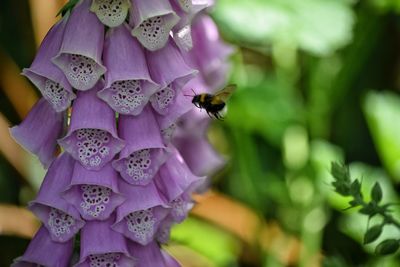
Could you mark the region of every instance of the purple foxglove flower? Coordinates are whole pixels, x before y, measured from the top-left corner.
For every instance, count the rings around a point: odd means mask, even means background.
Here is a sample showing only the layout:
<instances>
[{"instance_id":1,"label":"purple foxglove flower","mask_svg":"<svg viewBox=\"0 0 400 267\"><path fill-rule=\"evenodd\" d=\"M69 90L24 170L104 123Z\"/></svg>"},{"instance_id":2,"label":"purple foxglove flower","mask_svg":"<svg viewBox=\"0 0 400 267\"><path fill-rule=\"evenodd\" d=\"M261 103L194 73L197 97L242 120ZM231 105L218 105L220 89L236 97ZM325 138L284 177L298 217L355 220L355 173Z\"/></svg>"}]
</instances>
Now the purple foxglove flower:
<instances>
[{"instance_id":1,"label":"purple foxglove flower","mask_svg":"<svg viewBox=\"0 0 400 267\"><path fill-rule=\"evenodd\" d=\"M163 195L168 202L171 202L175 200L185 193L189 195L199 185L203 182L205 177L199 177L193 174L188 167L179 153L175 148L173 154L167 161L165 164L161 166L158 174L154 181L156 185L159 190Z\"/></svg>"},{"instance_id":2,"label":"purple foxglove flower","mask_svg":"<svg viewBox=\"0 0 400 267\"><path fill-rule=\"evenodd\" d=\"M89 11L90 4L91 0L82 0L73 10L68 20L64 34L62 44L58 55L53 58L53 62L61 69L72 86L79 90L88 90L94 86L107 69L102 65L101 60L104 38L104 26L97 18L95 14Z\"/></svg>"},{"instance_id":3,"label":"purple foxglove flower","mask_svg":"<svg viewBox=\"0 0 400 267\"><path fill-rule=\"evenodd\" d=\"M50 234L51 239L58 242L65 242L71 239L79 230L83 226L85 222L81 220L79 213L72 205L68 203L61 197L61 193L71 181L72 172L74 161L67 153L63 153L53 162L48 171L41 186L36 199L29 204L29 208L43 223L48 230Z\"/></svg>"},{"instance_id":4,"label":"purple foxglove flower","mask_svg":"<svg viewBox=\"0 0 400 267\"><path fill-rule=\"evenodd\" d=\"M172 8L168 0L132 0L132 8L130 14L130 23L133 27L131 32L133 36L135 36L143 46L149 50L154 51L160 49L167 43L170 30L179 22L179 18Z\"/></svg>"},{"instance_id":5,"label":"purple foxglove flower","mask_svg":"<svg viewBox=\"0 0 400 267\"><path fill-rule=\"evenodd\" d=\"M173 27L172 31L173 35L172 35L175 42L179 48L185 51L192 49L193 45L191 34L191 25L192 21L196 15L207 7L207 1L199 1L193 2L193 4L191 0L172 0L171 4L174 10L178 15L181 18L177 24Z\"/></svg>"},{"instance_id":6,"label":"purple foxglove flower","mask_svg":"<svg viewBox=\"0 0 400 267\"><path fill-rule=\"evenodd\" d=\"M44 39L34 60L30 68L23 69L23 73L41 92L43 96L57 112L63 111L69 107L75 96L70 85L65 77L64 73L56 66L51 62L51 58L55 56L59 51L68 16L66 16L52 27Z\"/></svg>"},{"instance_id":7,"label":"purple foxglove flower","mask_svg":"<svg viewBox=\"0 0 400 267\"><path fill-rule=\"evenodd\" d=\"M70 125L68 133L64 138L59 140L60 145L86 168L90 170L98 170L113 159L116 154L124 147L124 141L118 138L116 130L115 113L107 104L98 98L96 94L104 86L101 80L92 90L77 93L78 97L74 102Z\"/></svg>"},{"instance_id":8,"label":"purple foxglove flower","mask_svg":"<svg viewBox=\"0 0 400 267\"><path fill-rule=\"evenodd\" d=\"M160 223L165 217L169 211L163 198L158 191L153 182L151 182L145 186L134 186L127 184L124 180L120 180L120 188L122 193L124 193L127 199L124 203L117 208L117 218L116 223L111 227L116 231L121 233L128 238L143 245L147 244L153 240Z\"/></svg>"},{"instance_id":9,"label":"purple foxglove flower","mask_svg":"<svg viewBox=\"0 0 400 267\"><path fill-rule=\"evenodd\" d=\"M35 235L30 243L23 256L20 257L14 260L16 261L10 266L15 267L31 267L40 266L65 267L70 266L70 259L72 254L73 248L73 239L71 239L67 242L59 243L61 242L56 242L51 239L47 230L43 225Z\"/></svg>"},{"instance_id":10,"label":"purple foxglove flower","mask_svg":"<svg viewBox=\"0 0 400 267\"><path fill-rule=\"evenodd\" d=\"M106 164L100 171L92 171L85 169L80 163L75 162L71 183L62 196L79 211L83 219L88 220L104 220L110 217L111 213L126 199L119 193L118 186L118 176L116 171L112 168L111 163Z\"/></svg>"},{"instance_id":11,"label":"purple foxglove flower","mask_svg":"<svg viewBox=\"0 0 400 267\"><path fill-rule=\"evenodd\" d=\"M152 81L149 73L143 49L136 39L132 37L126 25L122 25L108 31L104 47L103 57L104 63L108 70L105 74L106 82L105 88L98 93L99 97L105 101L117 112L124 114L137 115L142 111L151 95L160 87Z\"/></svg>"},{"instance_id":12,"label":"purple foxglove flower","mask_svg":"<svg viewBox=\"0 0 400 267\"><path fill-rule=\"evenodd\" d=\"M174 125L181 116L189 111L193 108L192 98L187 96L194 93L190 89L186 90L184 89L177 93L175 104L170 107L167 115L162 115L156 114L156 118L160 128L163 136L166 134L166 140L169 140L168 134L171 133L167 129ZM185 88L191 88L190 85L194 83L191 82L197 78L194 78L185 85Z\"/></svg>"},{"instance_id":13,"label":"purple foxglove flower","mask_svg":"<svg viewBox=\"0 0 400 267\"><path fill-rule=\"evenodd\" d=\"M34 106L20 125L12 127L10 130L11 134L16 141L27 150L36 155L46 169L54 159L57 146L57 140L62 135L64 126L64 113L57 113L47 101L42 97Z\"/></svg>"},{"instance_id":14,"label":"purple foxglove flower","mask_svg":"<svg viewBox=\"0 0 400 267\"><path fill-rule=\"evenodd\" d=\"M100 21L105 25L109 27L116 27L122 24L125 20L127 16L130 5L129 0L93 0L91 5L90 10L95 13Z\"/></svg>"},{"instance_id":15,"label":"purple foxglove flower","mask_svg":"<svg viewBox=\"0 0 400 267\"><path fill-rule=\"evenodd\" d=\"M136 266L134 258L129 255L126 240L120 233L114 231L110 228L115 216L111 216L107 221L95 221L87 222L81 232L81 246L80 259L79 263L74 266L77 267L107 266L111 266L131 267Z\"/></svg>"},{"instance_id":16,"label":"purple foxglove flower","mask_svg":"<svg viewBox=\"0 0 400 267\"><path fill-rule=\"evenodd\" d=\"M186 218L189 211L192 207L193 203L190 197L193 191L203 183L206 177L199 177L194 175L189 169L177 150L175 150L169 160L159 169L159 174L155 179L156 186L168 202L171 208L170 215L175 222L181 222Z\"/></svg>"},{"instance_id":17,"label":"purple foxglove flower","mask_svg":"<svg viewBox=\"0 0 400 267\"><path fill-rule=\"evenodd\" d=\"M147 51L147 58L151 75L154 81L161 85L161 88L149 99L153 107L159 114L164 115L168 114L172 105L176 102L176 96L183 86L197 74L197 71L191 68L187 65L182 57L180 52L173 41L170 39L163 49L152 52Z\"/></svg>"},{"instance_id":18,"label":"purple foxglove flower","mask_svg":"<svg viewBox=\"0 0 400 267\"><path fill-rule=\"evenodd\" d=\"M229 65L226 61L226 58L233 52L232 48L221 41L217 27L210 17L206 15L199 15L195 20L192 26L193 49L186 54L185 58L192 67L199 69L201 74L206 82L211 88L213 91L223 86L226 81L226 75L229 69Z\"/></svg>"},{"instance_id":19,"label":"purple foxglove flower","mask_svg":"<svg viewBox=\"0 0 400 267\"><path fill-rule=\"evenodd\" d=\"M161 133L151 108L147 105L139 116L120 115L119 120L119 136L126 141L126 145L122 151L121 151L119 159L113 162L113 167L118 171L119 171L123 179L127 182L134 185L145 185L149 183L157 172L160 166L165 162L169 155L167 149L164 145L162 140Z\"/></svg>"},{"instance_id":20,"label":"purple foxglove flower","mask_svg":"<svg viewBox=\"0 0 400 267\"><path fill-rule=\"evenodd\" d=\"M137 261L135 267L148 267L152 266L157 267L179 267L180 265L170 256L165 252L164 253L160 247L156 242L152 242L145 246L144 246L130 242L129 247L130 254L135 257Z\"/></svg>"},{"instance_id":21,"label":"purple foxglove flower","mask_svg":"<svg viewBox=\"0 0 400 267\"><path fill-rule=\"evenodd\" d=\"M218 154L207 140L206 136L206 132L210 121L204 113L200 115L200 111L196 109L187 113L181 118L180 127L176 129L172 142L179 151L193 173L197 175L202 176L212 173L223 166L226 162Z\"/></svg>"}]
</instances>

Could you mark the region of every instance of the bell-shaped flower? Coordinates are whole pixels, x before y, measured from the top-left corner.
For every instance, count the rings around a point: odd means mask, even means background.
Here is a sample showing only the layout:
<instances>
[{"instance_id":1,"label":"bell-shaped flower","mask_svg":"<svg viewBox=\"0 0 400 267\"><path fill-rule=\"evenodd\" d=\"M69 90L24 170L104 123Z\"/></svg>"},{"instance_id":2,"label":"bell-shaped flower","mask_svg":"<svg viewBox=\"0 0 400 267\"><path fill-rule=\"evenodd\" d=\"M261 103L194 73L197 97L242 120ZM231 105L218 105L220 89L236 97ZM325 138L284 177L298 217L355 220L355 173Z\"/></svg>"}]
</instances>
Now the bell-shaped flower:
<instances>
[{"instance_id":1,"label":"bell-shaped flower","mask_svg":"<svg viewBox=\"0 0 400 267\"><path fill-rule=\"evenodd\" d=\"M171 29L179 22L179 18L172 8L168 0L132 0L132 8L130 14L130 25L134 27L131 32L146 49L153 51L160 49L167 43Z\"/></svg>"},{"instance_id":2,"label":"bell-shaped flower","mask_svg":"<svg viewBox=\"0 0 400 267\"><path fill-rule=\"evenodd\" d=\"M25 119L18 125L11 128L10 133L17 142L27 150L36 155L46 169L54 159L57 147L57 139L60 138L63 133L64 125L64 119L65 113L57 113L52 107L47 100L41 98L33 107Z\"/></svg>"},{"instance_id":3,"label":"bell-shaped flower","mask_svg":"<svg viewBox=\"0 0 400 267\"><path fill-rule=\"evenodd\" d=\"M226 62L228 56L232 54L233 50L231 47L222 42L216 25L210 17L202 14L197 17L192 25L192 29L193 49L184 55L186 60L190 66L199 70L207 85L211 87L212 91L219 89L226 83L227 74L230 67L229 63Z\"/></svg>"},{"instance_id":4,"label":"bell-shaped flower","mask_svg":"<svg viewBox=\"0 0 400 267\"><path fill-rule=\"evenodd\" d=\"M178 93L186 83L194 77L197 73L197 71L189 67L185 62L179 50L170 38L164 48L153 52L147 51L146 55L151 76L156 83L160 84L161 88L149 99L153 107L159 114L164 115L168 114L171 106L175 103Z\"/></svg>"},{"instance_id":5,"label":"bell-shaped flower","mask_svg":"<svg viewBox=\"0 0 400 267\"><path fill-rule=\"evenodd\" d=\"M108 220L102 221L91 221L86 223L81 232L80 257L80 262L74 266L77 267L108 266L132 267L136 266L134 258L129 255L127 244L123 235L112 230L110 226L115 218L112 215Z\"/></svg>"},{"instance_id":6,"label":"bell-shaped flower","mask_svg":"<svg viewBox=\"0 0 400 267\"><path fill-rule=\"evenodd\" d=\"M65 201L61 196L62 191L70 184L74 163L74 159L66 153L63 153L53 162L48 171L41 186L36 199L29 203L29 208L43 223L48 230L50 234L51 239L58 242L65 242L71 239L85 223L80 217L79 213L72 205Z\"/></svg>"},{"instance_id":7,"label":"bell-shaped flower","mask_svg":"<svg viewBox=\"0 0 400 267\"><path fill-rule=\"evenodd\" d=\"M178 47L184 51L188 51L192 49L193 45L191 34L191 28L192 20L196 17L198 13L205 9L207 6L207 1L194 1L192 4L192 0L172 0L171 4L174 10L180 18L179 22L173 27L172 31L172 35L174 40Z\"/></svg>"},{"instance_id":8,"label":"bell-shaped flower","mask_svg":"<svg viewBox=\"0 0 400 267\"><path fill-rule=\"evenodd\" d=\"M95 13L100 21L105 25L109 27L116 27L122 24L125 20L127 16L130 5L130 0L93 0L91 5L90 10Z\"/></svg>"},{"instance_id":9,"label":"bell-shaped flower","mask_svg":"<svg viewBox=\"0 0 400 267\"><path fill-rule=\"evenodd\" d=\"M79 90L88 90L94 86L107 69L102 65L101 60L104 38L104 25L98 19L95 14L89 11L90 4L91 0L83 0L75 6L68 20L64 34L61 47L59 53L53 58L53 62L61 69L72 86Z\"/></svg>"},{"instance_id":10,"label":"bell-shaped flower","mask_svg":"<svg viewBox=\"0 0 400 267\"><path fill-rule=\"evenodd\" d=\"M143 49L137 40L131 36L126 24L110 29L107 34L104 46L103 57L104 63L108 70L105 74L105 88L98 93L98 96L108 103L115 111L124 114L137 115L141 112L151 96L159 87L159 86L152 81L149 73Z\"/></svg>"},{"instance_id":11,"label":"bell-shaped flower","mask_svg":"<svg viewBox=\"0 0 400 267\"><path fill-rule=\"evenodd\" d=\"M159 174L155 179L155 184L164 197L168 202L171 209L170 214L176 223L183 221L186 217L193 204L191 197L192 192L205 181L205 177L199 177L194 175L184 161L177 150L175 149L172 156L169 159L160 169Z\"/></svg>"},{"instance_id":12,"label":"bell-shaped flower","mask_svg":"<svg viewBox=\"0 0 400 267\"><path fill-rule=\"evenodd\" d=\"M63 193L63 197L79 211L83 219L88 220L104 220L110 217L111 213L126 199L119 193L118 186L118 176L116 171L112 168L111 163L106 164L100 171L92 171L85 169L80 163L75 162L72 179L70 184L66 191Z\"/></svg>"},{"instance_id":13,"label":"bell-shaped flower","mask_svg":"<svg viewBox=\"0 0 400 267\"><path fill-rule=\"evenodd\" d=\"M176 128L172 142L179 151L193 173L200 176L207 175L214 172L220 168L225 164L225 160L219 155L208 141L206 135L210 120L206 114L197 109L193 109L193 110L183 115L179 122L179 127Z\"/></svg>"},{"instance_id":14,"label":"bell-shaped flower","mask_svg":"<svg viewBox=\"0 0 400 267\"><path fill-rule=\"evenodd\" d=\"M124 141L118 138L116 128L115 113L107 104L97 97L97 92L104 86L101 80L92 90L77 93L78 97L74 102L70 125L68 133L64 138L59 140L60 145L86 168L90 170L98 170L113 159L116 154L124 147Z\"/></svg>"},{"instance_id":15,"label":"bell-shaped flower","mask_svg":"<svg viewBox=\"0 0 400 267\"><path fill-rule=\"evenodd\" d=\"M73 238L66 242L55 242L50 238L48 230L43 226L41 226L31 241L28 247L25 252L21 257L17 258L11 266L14 267L33 267L40 266L65 267L70 266L70 260L72 255L73 249Z\"/></svg>"},{"instance_id":16,"label":"bell-shaped flower","mask_svg":"<svg viewBox=\"0 0 400 267\"><path fill-rule=\"evenodd\" d=\"M70 85L63 72L55 65L50 61L59 51L68 17L67 15L50 29L43 41L33 62L29 68L25 68L22 73L39 89L43 96L57 112L63 111L69 107L75 96Z\"/></svg>"},{"instance_id":17,"label":"bell-shaped flower","mask_svg":"<svg viewBox=\"0 0 400 267\"><path fill-rule=\"evenodd\" d=\"M131 242L130 241L129 248L130 253L137 261L135 267L148 267L152 266L157 267L178 267L181 265L167 253L162 250L160 246L156 242L152 242L145 246Z\"/></svg>"},{"instance_id":18,"label":"bell-shaped flower","mask_svg":"<svg viewBox=\"0 0 400 267\"><path fill-rule=\"evenodd\" d=\"M159 193L153 182L151 182L145 186L133 186L120 179L120 186L121 191L127 198L125 202L117 208L117 218L116 223L111 227L116 231L121 233L132 241L145 245L151 242L154 238L160 224L169 211L163 198Z\"/></svg>"},{"instance_id":19,"label":"bell-shaped flower","mask_svg":"<svg viewBox=\"0 0 400 267\"><path fill-rule=\"evenodd\" d=\"M160 130L151 108L147 105L139 116L120 115L119 118L118 129L120 137L125 140L126 144L124 148L121 152L118 160L113 161L113 166L121 175L124 180L129 183L135 185L145 185L149 183L157 172L160 166L165 162L169 155L167 149L163 143Z\"/></svg>"}]
</instances>

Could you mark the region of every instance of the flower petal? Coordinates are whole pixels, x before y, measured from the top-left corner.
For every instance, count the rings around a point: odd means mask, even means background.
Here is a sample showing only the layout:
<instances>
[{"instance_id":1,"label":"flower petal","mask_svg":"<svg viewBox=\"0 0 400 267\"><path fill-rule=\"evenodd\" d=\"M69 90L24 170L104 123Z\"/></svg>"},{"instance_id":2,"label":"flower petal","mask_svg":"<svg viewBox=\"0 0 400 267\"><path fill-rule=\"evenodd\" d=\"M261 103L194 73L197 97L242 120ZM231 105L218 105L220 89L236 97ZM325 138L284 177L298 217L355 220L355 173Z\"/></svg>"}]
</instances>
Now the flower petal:
<instances>
[{"instance_id":1,"label":"flower petal","mask_svg":"<svg viewBox=\"0 0 400 267\"><path fill-rule=\"evenodd\" d=\"M106 68L102 65L101 60L104 38L104 25L97 19L96 15L89 11L90 0L83 0L80 4L76 5L71 14L68 21L63 38L62 45L58 54L53 58L53 62L61 69L72 86L79 90L87 90L93 87L105 72Z\"/></svg>"},{"instance_id":2,"label":"flower petal","mask_svg":"<svg viewBox=\"0 0 400 267\"><path fill-rule=\"evenodd\" d=\"M154 51L163 47L166 43L168 39L170 31L179 20L179 18L172 8L168 0L132 0L132 6L134 7L130 13L130 22L134 27L131 32L133 36L137 37L140 43L149 50Z\"/></svg>"},{"instance_id":3,"label":"flower petal","mask_svg":"<svg viewBox=\"0 0 400 267\"><path fill-rule=\"evenodd\" d=\"M116 131L116 123L114 111L104 102L97 97L97 92L103 86L103 82L99 82L94 89L84 92L79 92L78 97L74 102L70 126L68 133L64 138L59 140L59 144L73 157L81 163L86 168L90 170L98 170L113 159L116 154L124 147L124 141L118 138Z\"/></svg>"},{"instance_id":4,"label":"flower petal","mask_svg":"<svg viewBox=\"0 0 400 267\"><path fill-rule=\"evenodd\" d=\"M121 234L114 231L110 227L114 219L113 215L112 217L105 221L92 221L87 223L81 232L81 245L80 262L75 267L92 266L135 266L135 261L129 254L125 238Z\"/></svg>"},{"instance_id":5,"label":"flower petal","mask_svg":"<svg viewBox=\"0 0 400 267\"><path fill-rule=\"evenodd\" d=\"M34 106L20 125L12 127L10 130L11 134L16 141L27 150L36 155L46 169L54 159L56 151L57 144L56 140L62 135L64 126L64 113L57 113L45 99L41 98Z\"/></svg>"},{"instance_id":6,"label":"flower petal","mask_svg":"<svg viewBox=\"0 0 400 267\"><path fill-rule=\"evenodd\" d=\"M158 85L151 80L146 61L143 49L136 39L131 36L125 24L108 31L104 47L103 57L104 63L108 70L105 75L106 81L105 88L98 93L98 96L108 103L114 110L122 114L138 115L147 103L150 97L159 87Z\"/></svg>"},{"instance_id":7,"label":"flower petal","mask_svg":"<svg viewBox=\"0 0 400 267\"><path fill-rule=\"evenodd\" d=\"M136 116L121 115L119 118L119 135L126 141L126 145L122 151L121 151L119 159L113 162L113 167L118 171L119 171L123 179L127 182L134 185L145 185L149 183L157 172L160 166L165 162L169 155L167 150L163 143L160 130L150 107L146 107L140 115Z\"/></svg>"},{"instance_id":8,"label":"flower petal","mask_svg":"<svg viewBox=\"0 0 400 267\"><path fill-rule=\"evenodd\" d=\"M23 69L23 73L41 92L43 96L52 106L57 112L63 111L69 107L75 96L70 85L61 70L51 62L51 58L57 54L60 47L68 16L66 16L52 27L44 39L34 60L30 68Z\"/></svg>"},{"instance_id":9,"label":"flower petal","mask_svg":"<svg viewBox=\"0 0 400 267\"><path fill-rule=\"evenodd\" d=\"M158 267L179 267L180 265L175 261L170 258L166 257L166 255L162 253L161 247L155 242L153 242L145 246L137 244L131 242L129 245L129 249L132 256L136 258L137 260L135 267L147 267L151 266ZM173 263L173 265L170 264Z\"/></svg>"},{"instance_id":10,"label":"flower petal","mask_svg":"<svg viewBox=\"0 0 400 267\"><path fill-rule=\"evenodd\" d=\"M125 20L127 16L130 5L129 0L117 0L119 1L111 0L93 0L90 10L95 13L100 21L105 25L109 27L116 27L122 24Z\"/></svg>"},{"instance_id":11,"label":"flower petal","mask_svg":"<svg viewBox=\"0 0 400 267\"><path fill-rule=\"evenodd\" d=\"M143 245L145 245L152 241L160 223L167 214L169 210L163 206L165 206L165 202L159 194L153 182L152 182L145 186L132 186L121 180L120 185L121 191L126 195L127 199L122 205L117 208L117 218L116 223L111 227L116 231L121 233L130 239Z\"/></svg>"},{"instance_id":12,"label":"flower petal","mask_svg":"<svg viewBox=\"0 0 400 267\"><path fill-rule=\"evenodd\" d=\"M67 242L62 243L53 241L50 237L46 227L42 226L35 235L30 243L23 256L17 258L11 266L14 267L29 267L40 266L65 267L70 266L70 259L72 255L73 249L73 239L71 239Z\"/></svg>"},{"instance_id":13,"label":"flower petal","mask_svg":"<svg viewBox=\"0 0 400 267\"><path fill-rule=\"evenodd\" d=\"M111 213L126 199L119 193L118 186L118 177L116 172L112 167L110 163L105 165L100 171L92 171L85 169L80 163L75 162L71 183L67 190L63 193L63 197L77 209L85 220L105 220L110 217Z\"/></svg>"},{"instance_id":14,"label":"flower petal","mask_svg":"<svg viewBox=\"0 0 400 267\"><path fill-rule=\"evenodd\" d=\"M61 193L66 187L70 183L74 161L68 154L63 153L53 162L48 171L41 186L36 199L29 204L29 208L43 223L48 230L49 230L51 239L58 242L65 242L71 239L85 223L81 220L79 214L76 209L61 197Z\"/></svg>"},{"instance_id":15,"label":"flower petal","mask_svg":"<svg viewBox=\"0 0 400 267\"><path fill-rule=\"evenodd\" d=\"M175 149L172 155L168 160L160 169L158 175L154 180L157 187L163 195L167 200L169 202L176 200L180 196L185 193L189 194L194 191L196 187L202 184L205 178L196 176L191 172L181 156L180 156L179 152Z\"/></svg>"}]
</instances>

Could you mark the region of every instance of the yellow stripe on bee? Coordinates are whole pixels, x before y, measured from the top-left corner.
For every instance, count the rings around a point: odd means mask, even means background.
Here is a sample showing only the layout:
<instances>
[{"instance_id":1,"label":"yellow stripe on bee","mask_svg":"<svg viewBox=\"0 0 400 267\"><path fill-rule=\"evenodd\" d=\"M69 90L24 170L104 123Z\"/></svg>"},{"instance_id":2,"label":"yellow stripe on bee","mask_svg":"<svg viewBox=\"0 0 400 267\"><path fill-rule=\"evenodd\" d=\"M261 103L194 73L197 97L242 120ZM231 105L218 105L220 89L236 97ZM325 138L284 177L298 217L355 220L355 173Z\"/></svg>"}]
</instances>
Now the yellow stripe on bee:
<instances>
[{"instance_id":1,"label":"yellow stripe on bee","mask_svg":"<svg viewBox=\"0 0 400 267\"><path fill-rule=\"evenodd\" d=\"M203 103L205 100L206 94L201 94L200 97L200 103Z\"/></svg>"}]
</instances>

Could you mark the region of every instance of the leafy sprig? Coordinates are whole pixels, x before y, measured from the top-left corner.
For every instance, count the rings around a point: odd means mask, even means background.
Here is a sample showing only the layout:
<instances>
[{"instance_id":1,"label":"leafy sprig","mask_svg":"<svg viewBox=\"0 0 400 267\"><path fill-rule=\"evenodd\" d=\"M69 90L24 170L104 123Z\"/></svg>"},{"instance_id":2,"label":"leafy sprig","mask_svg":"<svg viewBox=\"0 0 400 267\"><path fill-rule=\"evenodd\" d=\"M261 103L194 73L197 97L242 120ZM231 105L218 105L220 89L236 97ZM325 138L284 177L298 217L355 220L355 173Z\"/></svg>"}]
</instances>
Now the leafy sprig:
<instances>
[{"instance_id":1,"label":"leafy sprig","mask_svg":"<svg viewBox=\"0 0 400 267\"><path fill-rule=\"evenodd\" d=\"M370 226L364 235L364 244L368 244L378 239L386 225L393 225L400 230L400 222L394 218L391 214L392 211L388 208L394 204L381 204L383 196L381 185L377 181L373 186L370 193L371 199L369 202L365 201L362 194L361 189L362 182L359 179L351 180L349 169L346 165L332 162L331 167L331 173L334 179L332 184L336 192L343 196L352 197L352 200L350 200L348 209L357 207L361 207L358 212L369 217L369 219L375 216L380 216L382 219L382 223ZM375 252L380 255L387 255L395 253L400 247L400 239L391 238L383 241L376 246Z\"/></svg>"}]
</instances>

